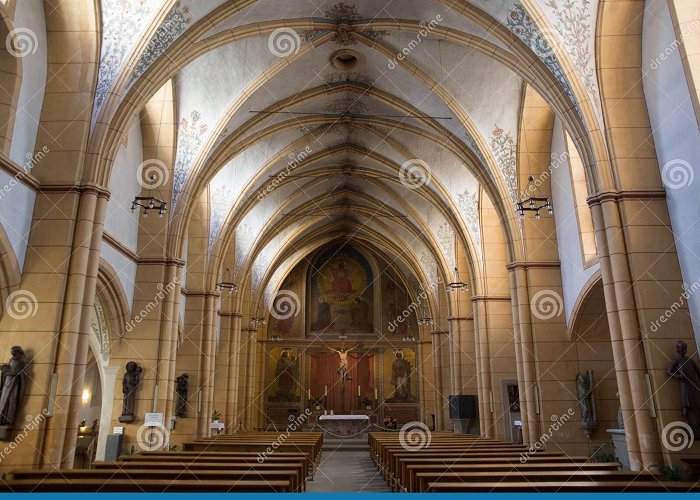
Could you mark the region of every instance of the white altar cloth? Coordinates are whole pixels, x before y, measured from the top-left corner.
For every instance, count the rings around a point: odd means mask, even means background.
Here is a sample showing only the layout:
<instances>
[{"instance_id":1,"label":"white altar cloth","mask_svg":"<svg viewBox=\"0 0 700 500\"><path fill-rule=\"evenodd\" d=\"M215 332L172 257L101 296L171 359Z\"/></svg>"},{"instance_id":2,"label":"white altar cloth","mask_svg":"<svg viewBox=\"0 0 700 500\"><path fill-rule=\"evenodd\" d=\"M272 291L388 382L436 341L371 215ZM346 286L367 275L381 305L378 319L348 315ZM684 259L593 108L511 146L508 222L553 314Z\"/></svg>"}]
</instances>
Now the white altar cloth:
<instances>
[{"instance_id":1,"label":"white altar cloth","mask_svg":"<svg viewBox=\"0 0 700 500\"><path fill-rule=\"evenodd\" d=\"M369 420L369 417L366 415L321 415L318 420Z\"/></svg>"}]
</instances>

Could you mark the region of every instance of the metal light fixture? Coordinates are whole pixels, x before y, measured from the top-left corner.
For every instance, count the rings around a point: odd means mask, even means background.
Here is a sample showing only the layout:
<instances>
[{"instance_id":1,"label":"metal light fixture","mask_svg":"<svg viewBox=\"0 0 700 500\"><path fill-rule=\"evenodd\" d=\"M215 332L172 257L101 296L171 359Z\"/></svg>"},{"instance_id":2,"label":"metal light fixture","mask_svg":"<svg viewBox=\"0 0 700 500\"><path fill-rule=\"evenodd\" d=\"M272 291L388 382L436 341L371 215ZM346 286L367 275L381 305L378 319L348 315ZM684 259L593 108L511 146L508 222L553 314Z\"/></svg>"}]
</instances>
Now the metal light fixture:
<instances>
[{"instance_id":1,"label":"metal light fixture","mask_svg":"<svg viewBox=\"0 0 700 500\"><path fill-rule=\"evenodd\" d=\"M446 285L446 292L457 292L464 291L469 289L469 285L466 283L459 280L459 276L457 267L454 268L454 280Z\"/></svg>"},{"instance_id":2,"label":"metal light fixture","mask_svg":"<svg viewBox=\"0 0 700 500\"><path fill-rule=\"evenodd\" d=\"M221 281L216 284L217 290L221 292L225 290L231 293L236 292L238 288L238 284L234 283L231 279L232 277L229 268L226 269L223 276Z\"/></svg>"},{"instance_id":3,"label":"metal light fixture","mask_svg":"<svg viewBox=\"0 0 700 500\"><path fill-rule=\"evenodd\" d=\"M516 203L516 213L519 218L523 219L526 211L534 211L536 220L541 218L540 211L546 209L549 215L553 215L553 207L550 199L544 196L538 186L534 184L534 177L530 176L528 178L528 184L526 189L521 196L525 198L525 193L533 193L537 195L533 197L532 196Z\"/></svg>"},{"instance_id":4,"label":"metal light fixture","mask_svg":"<svg viewBox=\"0 0 700 500\"><path fill-rule=\"evenodd\" d=\"M274 342L280 342L282 341L282 337L278 335L274 335L269 338L269 341Z\"/></svg>"},{"instance_id":5,"label":"metal light fixture","mask_svg":"<svg viewBox=\"0 0 700 500\"><path fill-rule=\"evenodd\" d=\"M252 316L250 320L253 325L257 327L257 326L262 324L266 324L266 320L264 316L260 315L259 311L261 306L259 304L256 310L256 315Z\"/></svg>"},{"instance_id":6,"label":"metal light fixture","mask_svg":"<svg viewBox=\"0 0 700 500\"><path fill-rule=\"evenodd\" d=\"M133 213L138 208L142 209L142 217L147 218L149 211L157 210L159 217L163 217L167 209L167 203L159 198L154 196L136 196L133 201L131 209ZM155 185L157 178L155 174L151 174L148 179L151 185Z\"/></svg>"},{"instance_id":7,"label":"metal light fixture","mask_svg":"<svg viewBox=\"0 0 700 500\"><path fill-rule=\"evenodd\" d=\"M432 325L434 322L432 318L428 314L427 308L426 308L425 304L421 304L421 314L419 318L418 319L418 324L423 326L426 325Z\"/></svg>"}]
</instances>

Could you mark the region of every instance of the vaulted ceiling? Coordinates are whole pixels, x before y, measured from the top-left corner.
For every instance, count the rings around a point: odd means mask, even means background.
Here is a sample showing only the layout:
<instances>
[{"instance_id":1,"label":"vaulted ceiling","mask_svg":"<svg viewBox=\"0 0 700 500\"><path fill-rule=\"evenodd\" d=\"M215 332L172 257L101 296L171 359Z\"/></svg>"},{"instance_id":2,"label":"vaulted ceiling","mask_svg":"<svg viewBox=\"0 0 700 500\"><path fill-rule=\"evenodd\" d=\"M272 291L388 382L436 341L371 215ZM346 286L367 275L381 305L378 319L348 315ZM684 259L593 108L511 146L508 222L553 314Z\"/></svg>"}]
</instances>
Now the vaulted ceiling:
<instances>
[{"instance_id":1,"label":"vaulted ceiling","mask_svg":"<svg viewBox=\"0 0 700 500\"><path fill-rule=\"evenodd\" d=\"M273 289L297 261L324 242L337 238L359 238L390 249L422 281L456 267L455 240L467 248L472 262L482 258L480 204L487 197L506 225L519 190L516 160L517 142L525 85L539 91L572 132L596 128L600 115L593 52L597 1L511 0L438 1L434 0L359 0L347 3L263 0L102 0L103 40L98 90L93 113L95 143L106 130L101 124L118 124L123 110L136 110L166 81L173 78L177 111L177 152L172 195L173 217L186 216L202 192L208 192L210 209L209 252L229 237L235 242L235 273L253 273L254 285Z\"/></svg>"}]
</instances>

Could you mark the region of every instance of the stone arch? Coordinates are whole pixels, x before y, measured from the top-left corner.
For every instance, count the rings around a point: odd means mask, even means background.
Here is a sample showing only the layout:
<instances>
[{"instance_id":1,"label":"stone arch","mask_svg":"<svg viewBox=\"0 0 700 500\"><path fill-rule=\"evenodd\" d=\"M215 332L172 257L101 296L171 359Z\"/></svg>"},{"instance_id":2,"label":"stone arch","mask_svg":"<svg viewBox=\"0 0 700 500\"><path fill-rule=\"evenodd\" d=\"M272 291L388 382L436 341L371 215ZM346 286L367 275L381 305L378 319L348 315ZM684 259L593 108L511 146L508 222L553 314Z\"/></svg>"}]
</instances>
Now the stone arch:
<instances>
[{"instance_id":1,"label":"stone arch","mask_svg":"<svg viewBox=\"0 0 700 500\"><path fill-rule=\"evenodd\" d=\"M19 287L21 279L21 274L17 258L4 228L0 224L0 300L3 305L10 294Z\"/></svg>"},{"instance_id":2,"label":"stone arch","mask_svg":"<svg viewBox=\"0 0 700 500\"><path fill-rule=\"evenodd\" d=\"M18 36L14 35L13 24L5 12L0 12L2 19L0 23L0 38L3 42L0 46L0 149L5 155L9 155L22 78L21 47L22 42ZM5 40L12 40L12 45L8 46Z\"/></svg>"}]
</instances>

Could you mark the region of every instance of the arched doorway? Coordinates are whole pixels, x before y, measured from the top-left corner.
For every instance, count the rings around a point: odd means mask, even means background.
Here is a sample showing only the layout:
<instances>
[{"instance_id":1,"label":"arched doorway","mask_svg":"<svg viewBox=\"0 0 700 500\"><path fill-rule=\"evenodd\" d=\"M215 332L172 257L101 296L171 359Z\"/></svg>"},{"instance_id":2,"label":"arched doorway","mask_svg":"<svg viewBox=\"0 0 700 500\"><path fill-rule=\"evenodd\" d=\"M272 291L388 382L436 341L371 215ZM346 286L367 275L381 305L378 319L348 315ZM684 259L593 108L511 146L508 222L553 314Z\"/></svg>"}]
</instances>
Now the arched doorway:
<instances>
[{"instance_id":1,"label":"arched doorway","mask_svg":"<svg viewBox=\"0 0 700 500\"><path fill-rule=\"evenodd\" d=\"M98 293L95 299L92 314L92 334L90 338L90 348L84 381L85 386L84 390L83 405L81 412L81 419L85 417L87 426L95 426L97 434L95 454L95 460L103 460L105 456L106 438L110 431L109 427L112 416L115 384L118 368L109 366L110 348L110 333L103 303Z\"/></svg>"}]
</instances>

